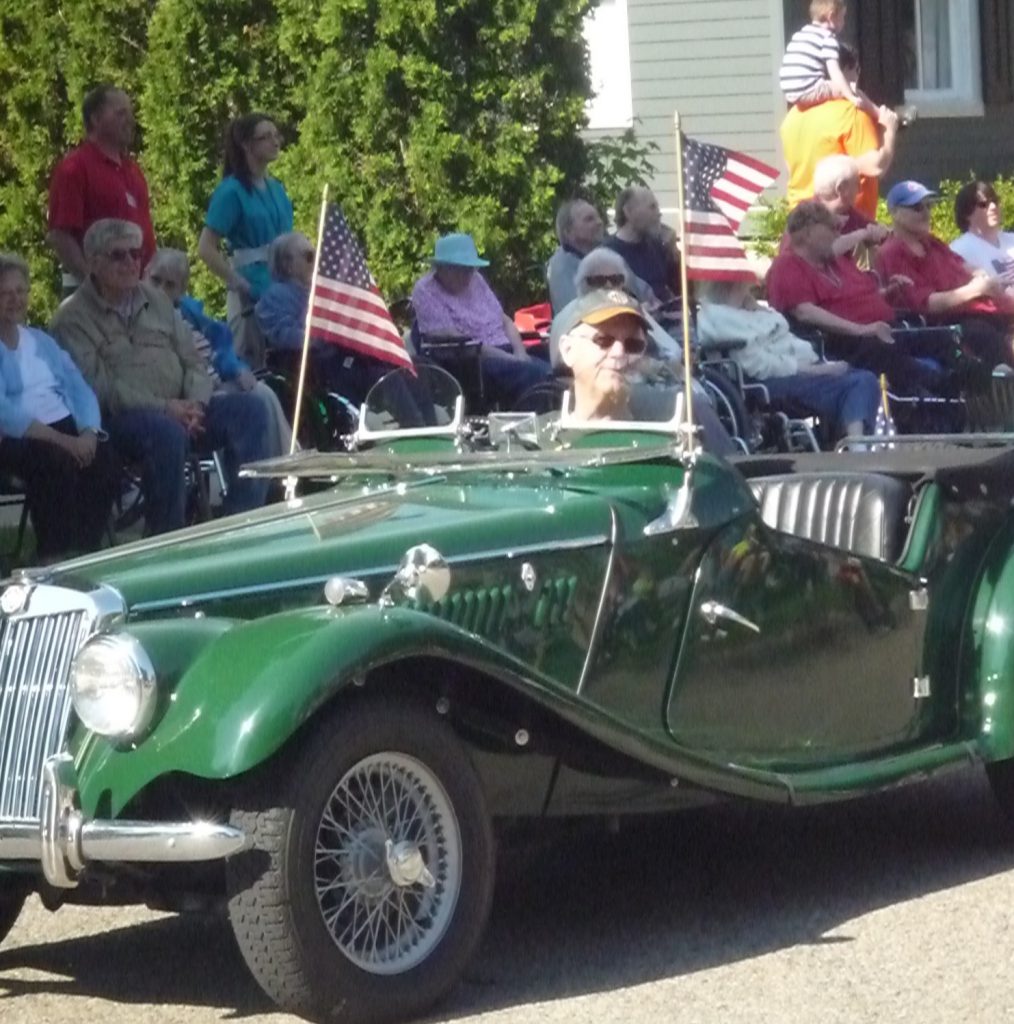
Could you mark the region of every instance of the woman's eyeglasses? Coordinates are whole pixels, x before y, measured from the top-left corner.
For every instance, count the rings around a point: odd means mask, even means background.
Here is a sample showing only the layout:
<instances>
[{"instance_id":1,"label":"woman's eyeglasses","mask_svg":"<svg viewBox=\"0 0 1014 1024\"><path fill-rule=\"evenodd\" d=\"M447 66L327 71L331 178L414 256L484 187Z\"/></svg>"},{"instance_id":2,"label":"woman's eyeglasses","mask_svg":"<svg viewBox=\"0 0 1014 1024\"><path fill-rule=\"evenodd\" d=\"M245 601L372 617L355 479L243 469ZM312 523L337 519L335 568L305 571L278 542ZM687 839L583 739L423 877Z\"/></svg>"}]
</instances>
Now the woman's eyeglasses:
<instances>
[{"instance_id":1,"label":"woman's eyeglasses","mask_svg":"<svg viewBox=\"0 0 1014 1024\"><path fill-rule=\"evenodd\" d=\"M585 278L586 284L592 288L623 288L626 283L626 278L624 274L623 273L613 274L591 275Z\"/></svg>"},{"instance_id":2,"label":"woman's eyeglasses","mask_svg":"<svg viewBox=\"0 0 1014 1024\"><path fill-rule=\"evenodd\" d=\"M647 343L644 335L638 335L623 337L617 337L597 331L590 339L601 349L606 352L610 350L618 340L623 345L624 353L629 356L638 356L644 354Z\"/></svg>"},{"instance_id":3,"label":"woman's eyeglasses","mask_svg":"<svg viewBox=\"0 0 1014 1024\"><path fill-rule=\"evenodd\" d=\"M123 263L129 260L138 262L142 259L143 251L141 248L132 248L128 249L114 249L106 253L106 258L112 262L119 263Z\"/></svg>"},{"instance_id":4,"label":"woman's eyeglasses","mask_svg":"<svg viewBox=\"0 0 1014 1024\"><path fill-rule=\"evenodd\" d=\"M315 259L315 254L314 250L308 250L301 253L301 258L308 264L313 264Z\"/></svg>"},{"instance_id":5,"label":"woman's eyeglasses","mask_svg":"<svg viewBox=\"0 0 1014 1024\"><path fill-rule=\"evenodd\" d=\"M982 209L987 209L990 205L995 205L999 206L999 202L997 198L993 197L980 197L976 202L976 207Z\"/></svg>"}]
</instances>

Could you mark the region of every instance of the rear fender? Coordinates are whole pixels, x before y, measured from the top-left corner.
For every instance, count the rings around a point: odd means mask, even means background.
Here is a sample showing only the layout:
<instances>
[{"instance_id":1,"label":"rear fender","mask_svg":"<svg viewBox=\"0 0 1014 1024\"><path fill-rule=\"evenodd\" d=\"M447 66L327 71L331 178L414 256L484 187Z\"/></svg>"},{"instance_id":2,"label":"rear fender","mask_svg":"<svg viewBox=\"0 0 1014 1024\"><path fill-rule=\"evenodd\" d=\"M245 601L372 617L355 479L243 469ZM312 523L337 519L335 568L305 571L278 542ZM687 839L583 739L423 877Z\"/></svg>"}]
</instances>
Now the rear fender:
<instances>
[{"instance_id":1,"label":"rear fender","mask_svg":"<svg viewBox=\"0 0 1014 1024\"><path fill-rule=\"evenodd\" d=\"M317 608L283 613L236 626L205 647L182 673L151 733L131 747L123 747L91 735L81 745L76 758L83 811L93 814L100 801L104 813L119 814L129 800L151 781L173 771L215 780L236 777L269 759L324 705L380 665L418 655L443 656L453 661L475 665L501 678L525 679L528 689L540 687L528 670L488 643L430 615L406 608L363 607L346 609ZM157 631L151 623L145 642L154 645Z\"/></svg>"}]
</instances>

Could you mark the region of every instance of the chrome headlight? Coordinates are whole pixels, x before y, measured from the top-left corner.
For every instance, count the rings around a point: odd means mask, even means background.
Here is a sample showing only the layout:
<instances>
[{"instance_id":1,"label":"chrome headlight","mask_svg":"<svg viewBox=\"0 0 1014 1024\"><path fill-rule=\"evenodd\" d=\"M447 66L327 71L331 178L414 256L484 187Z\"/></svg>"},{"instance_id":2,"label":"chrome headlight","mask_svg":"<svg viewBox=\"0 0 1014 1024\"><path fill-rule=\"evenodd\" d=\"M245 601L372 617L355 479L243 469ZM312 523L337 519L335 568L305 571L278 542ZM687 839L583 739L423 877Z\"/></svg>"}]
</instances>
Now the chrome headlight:
<instances>
[{"instance_id":1,"label":"chrome headlight","mask_svg":"<svg viewBox=\"0 0 1014 1024\"><path fill-rule=\"evenodd\" d=\"M82 722L88 729L105 736L130 739L142 732L150 721L155 706L156 680L154 669L146 652L136 639L128 635L104 635L87 642L75 656L70 673L70 685L74 709Z\"/></svg>"}]
</instances>

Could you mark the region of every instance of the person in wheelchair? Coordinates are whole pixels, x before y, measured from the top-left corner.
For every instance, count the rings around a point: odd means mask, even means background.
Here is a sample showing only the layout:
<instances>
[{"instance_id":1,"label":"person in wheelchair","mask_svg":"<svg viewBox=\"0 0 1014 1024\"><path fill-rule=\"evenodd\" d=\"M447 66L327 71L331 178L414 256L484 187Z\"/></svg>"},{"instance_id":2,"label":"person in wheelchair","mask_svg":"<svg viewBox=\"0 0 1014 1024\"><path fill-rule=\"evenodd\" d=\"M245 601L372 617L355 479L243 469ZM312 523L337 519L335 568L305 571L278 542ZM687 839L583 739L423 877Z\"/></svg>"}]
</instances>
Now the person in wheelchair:
<instances>
[{"instance_id":1,"label":"person in wheelchair","mask_svg":"<svg viewBox=\"0 0 1014 1024\"><path fill-rule=\"evenodd\" d=\"M270 426L268 438L269 456L289 453L293 432L278 398L267 384L258 379L246 363L236 355L231 330L225 322L213 319L205 313L201 302L187 293L190 275L189 261L185 252L171 248L158 248L145 273L145 279L163 290L190 329L195 346L204 361L216 391L249 393L265 406Z\"/></svg>"},{"instance_id":2,"label":"person in wheelchair","mask_svg":"<svg viewBox=\"0 0 1014 1024\"><path fill-rule=\"evenodd\" d=\"M879 399L879 388L876 376L867 370L851 368L845 361L822 361L810 343L793 335L785 318L776 311L759 305L751 294L751 283L747 281L707 281L700 284L699 295L702 305L697 318L698 336L702 343L742 343L742 347L732 347L730 354L746 376L764 385L773 401L789 401L803 410L805 415L814 415L831 424L835 437L861 435L870 431L874 425Z\"/></svg>"},{"instance_id":3,"label":"person in wheelchair","mask_svg":"<svg viewBox=\"0 0 1014 1024\"><path fill-rule=\"evenodd\" d=\"M671 416L676 395L683 387L682 353L679 345L642 306L637 307L646 325L647 344L643 353L626 368L630 408L635 419L648 421L667 419ZM550 361L556 373L567 373L567 366L560 349L563 326L572 319L574 310L586 295L603 289L622 290L635 300L635 278L621 255L605 246L591 250L579 263L575 279L577 297L554 317L550 334ZM728 454L736 450L734 442L718 418L705 390L694 381L694 420L701 426L704 446L714 454Z\"/></svg>"},{"instance_id":4,"label":"person in wheelchair","mask_svg":"<svg viewBox=\"0 0 1014 1024\"><path fill-rule=\"evenodd\" d=\"M185 466L192 447L223 451L227 486L222 508L226 515L255 509L265 503L268 481L240 477L241 465L268 457L268 420L264 405L247 393L213 393L212 383L188 330L163 291L140 279L141 230L132 222L108 219L95 222L84 235L84 250L91 272L79 289L59 307L50 327L55 338L67 349L98 398L113 445L125 461L140 464L146 531L150 536L184 526L186 505Z\"/></svg>"},{"instance_id":5,"label":"person in wheelchair","mask_svg":"<svg viewBox=\"0 0 1014 1024\"><path fill-rule=\"evenodd\" d=\"M483 387L492 402L508 408L528 389L550 376L551 370L546 361L527 354L518 330L479 271L490 263L479 256L473 239L469 234L455 233L437 239L432 260L432 269L420 278L413 287L411 298L419 339L446 337L468 338L479 344Z\"/></svg>"},{"instance_id":6,"label":"person in wheelchair","mask_svg":"<svg viewBox=\"0 0 1014 1024\"><path fill-rule=\"evenodd\" d=\"M767 276L767 296L772 307L785 315L791 324L822 331L826 355L877 374L886 374L893 391L901 395L952 394L964 389L979 391L988 386L991 368L962 352L953 334L948 329L897 329L891 300L906 284L897 277L883 283L876 275L860 270L848 256L835 254L834 247L839 232L836 218L819 199L801 202L789 215L787 225L790 245L774 259Z\"/></svg>"}]
</instances>

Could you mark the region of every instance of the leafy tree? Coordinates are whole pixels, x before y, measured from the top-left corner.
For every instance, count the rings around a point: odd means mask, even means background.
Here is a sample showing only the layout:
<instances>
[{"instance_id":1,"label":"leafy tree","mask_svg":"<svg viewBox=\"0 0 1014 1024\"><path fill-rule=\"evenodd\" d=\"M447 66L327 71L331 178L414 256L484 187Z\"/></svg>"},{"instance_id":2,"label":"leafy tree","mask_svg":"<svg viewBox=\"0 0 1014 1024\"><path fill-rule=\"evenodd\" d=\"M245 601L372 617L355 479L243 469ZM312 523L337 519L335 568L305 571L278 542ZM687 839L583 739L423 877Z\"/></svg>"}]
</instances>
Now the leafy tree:
<instances>
[{"instance_id":1,"label":"leafy tree","mask_svg":"<svg viewBox=\"0 0 1014 1024\"><path fill-rule=\"evenodd\" d=\"M58 286L54 258L44 243L48 183L52 168L62 154L81 139L80 104L87 89L107 79L135 93L139 66L146 48L146 24L155 0L77 0L69 7L55 0L0 0L0 186L4 199L0 212L0 245L25 255L33 270L33 314L43 319L54 304Z\"/></svg>"},{"instance_id":2,"label":"leafy tree","mask_svg":"<svg viewBox=\"0 0 1014 1024\"><path fill-rule=\"evenodd\" d=\"M589 0L321 0L313 37L284 33L284 41L317 48L298 142L286 156L287 179L302 212L315 214L324 180L367 245L371 266L388 296L405 294L424 265L439 232L468 230L494 265L493 272L506 303L527 299L540 272L532 267L550 249L553 214L559 198L579 186L587 158L579 136L589 87L582 27Z\"/></svg>"}]
</instances>

